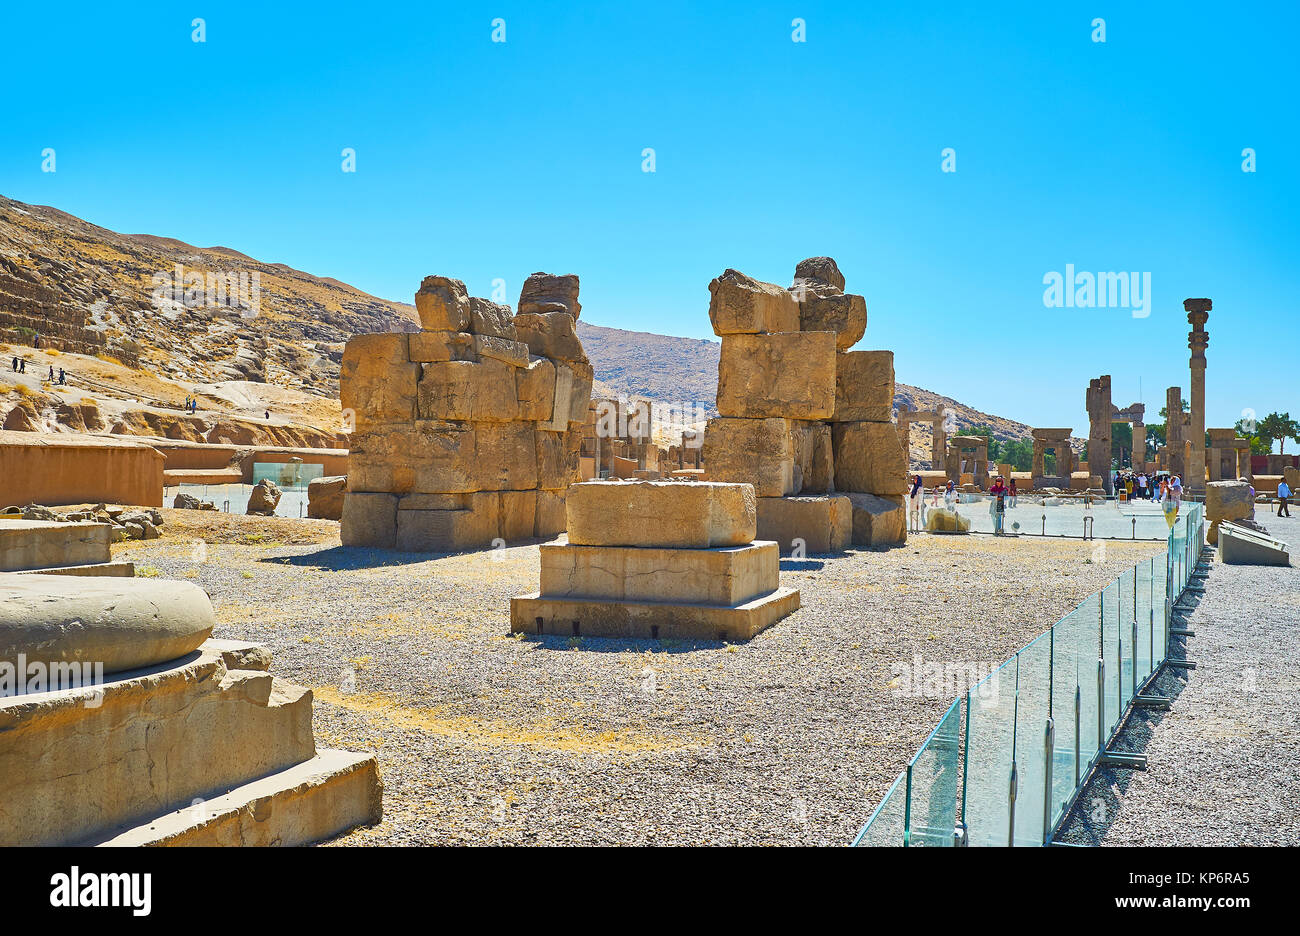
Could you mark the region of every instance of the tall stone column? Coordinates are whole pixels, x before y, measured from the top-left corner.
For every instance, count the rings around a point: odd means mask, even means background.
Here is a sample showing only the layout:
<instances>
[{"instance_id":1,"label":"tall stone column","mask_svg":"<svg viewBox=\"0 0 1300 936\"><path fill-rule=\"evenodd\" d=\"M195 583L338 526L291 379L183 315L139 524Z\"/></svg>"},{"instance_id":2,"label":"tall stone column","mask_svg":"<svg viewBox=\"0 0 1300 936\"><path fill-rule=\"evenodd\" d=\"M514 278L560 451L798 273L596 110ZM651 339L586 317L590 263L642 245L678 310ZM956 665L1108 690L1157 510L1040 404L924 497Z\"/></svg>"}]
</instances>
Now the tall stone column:
<instances>
[{"instance_id":1,"label":"tall stone column","mask_svg":"<svg viewBox=\"0 0 1300 936\"><path fill-rule=\"evenodd\" d=\"M1145 426L1141 423L1133 423L1132 428L1133 445L1131 459L1134 469L1140 471L1145 469L1146 452Z\"/></svg>"},{"instance_id":2,"label":"tall stone column","mask_svg":"<svg viewBox=\"0 0 1300 936\"><path fill-rule=\"evenodd\" d=\"M1111 376L1104 375L1091 381L1086 394L1086 407L1090 423L1088 453L1089 474L1100 477L1107 495L1114 494L1111 473L1112 425Z\"/></svg>"},{"instance_id":3,"label":"tall stone column","mask_svg":"<svg viewBox=\"0 0 1300 936\"><path fill-rule=\"evenodd\" d=\"M947 455L947 446L946 433L943 427L943 420L941 416L932 422L932 456L931 460L932 470L941 470L946 467Z\"/></svg>"},{"instance_id":4,"label":"tall stone column","mask_svg":"<svg viewBox=\"0 0 1300 936\"><path fill-rule=\"evenodd\" d=\"M1192 330L1187 338L1190 351L1190 409L1188 429L1188 438L1191 444L1184 485L1193 492L1205 492L1206 451L1205 442L1205 386L1206 352L1209 340L1205 327L1213 303L1207 298L1189 298L1184 301L1184 307Z\"/></svg>"},{"instance_id":5,"label":"tall stone column","mask_svg":"<svg viewBox=\"0 0 1300 936\"><path fill-rule=\"evenodd\" d=\"M1171 473L1181 477L1185 475L1184 447L1184 427L1181 391L1181 387L1171 387L1167 389L1166 408L1167 417L1166 422L1165 469Z\"/></svg>"}]
</instances>

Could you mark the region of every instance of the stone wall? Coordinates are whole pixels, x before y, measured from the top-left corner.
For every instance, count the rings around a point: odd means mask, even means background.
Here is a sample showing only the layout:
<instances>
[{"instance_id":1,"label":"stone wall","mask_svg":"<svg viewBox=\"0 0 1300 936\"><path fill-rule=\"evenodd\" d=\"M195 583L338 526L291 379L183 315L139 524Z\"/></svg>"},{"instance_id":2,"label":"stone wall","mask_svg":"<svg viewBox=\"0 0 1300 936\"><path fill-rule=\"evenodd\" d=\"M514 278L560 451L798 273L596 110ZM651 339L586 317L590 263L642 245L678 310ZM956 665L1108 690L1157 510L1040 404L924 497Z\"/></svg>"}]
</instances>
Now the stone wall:
<instances>
[{"instance_id":1,"label":"stone wall","mask_svg":"<svg viewBox=\"0 0 1300 936\"><path fill-rule=\"evenodd\" d=\"M592 370L576 334L578 277L535 273L525 282L515 316L508 306L469 296L462 282L442 276L426 276L415 298L422 326L421 332L359 335L347 342L341 369L340 385L343 413L354 421L342 522L343 544L417 551L448 551L489 547L494 542L553 536L565 530L565 491L578 478L579 452L591 394Z\"/></svg>"},{"instance_id":2,"label":"stone wall","mask_svg":"<svg viewBox=\"0 0 1300 936\"><path fill-rule=\"evenodd\" d=\"M0 431L0 506L38 504L49 506L102 502L127 505L162 507L164 457L150 446L140 443L104 438Z\"/></svg>"}]
</instances>

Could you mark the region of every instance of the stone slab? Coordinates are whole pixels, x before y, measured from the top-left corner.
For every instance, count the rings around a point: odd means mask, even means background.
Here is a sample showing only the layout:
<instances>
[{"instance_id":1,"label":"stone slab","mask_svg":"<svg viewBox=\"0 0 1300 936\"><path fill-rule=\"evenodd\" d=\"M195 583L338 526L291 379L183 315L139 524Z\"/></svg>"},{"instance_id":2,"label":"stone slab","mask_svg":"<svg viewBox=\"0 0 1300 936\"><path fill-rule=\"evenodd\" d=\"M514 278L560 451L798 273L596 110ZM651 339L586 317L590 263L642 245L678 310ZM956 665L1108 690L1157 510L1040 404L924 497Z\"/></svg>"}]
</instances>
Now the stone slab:
<instances>
[{"instance_id":1,"label":"stone slab","mask_svg":"<svg viewBox=\"0 0 1300 936\"><path fill-rule=\"evenodd\" d=\"M740 334L723 336L718 369L717 410L725 417L765 418L829 419L835 412L836 336L831 332L792 332L776 334Z\"/></svg>"},{"instance_id":2,"label":"stone slab","mask_svg":"<svg viewBox=\"0 0 1300 936\"><path fill-rule=\"evenodd\" d=\"M1290 566L1289 545L1227 521L1222 521L1218 530L1218 559L1226 564L1235 564L1281 566Z\"/></svg>"},{"instance_id":3,"label":"stone slab","mask_svg":"<svg viewBox=\"0 0 1300 936\"><path fill-rule=\"evenodd\" d=\"M888 422L892 419L895 382L893 351L846 351L836 355L836 374L834 419L841 422L850 421Z\"/></svg>"},{"instance_id":4,"label":"stone slab","mask_svg":"<svg viewBox=\"0 0 1300 936\"><path fill-rule=\"evenodd\" d=\"M799 492L800 484L796 477L796 465L791 446L791 421L783 418L751 419L716 417L708 421L703 442L703 459L708 478L715 481L752 484L757 496L782 496Z\"/></svg>"},{"instance_id":5,"label":"stone slab","mask_svg":"<svg viewBox=\"0 0 1300 936\"><path fill-rule=\"evenodd\" d=\"M14 574L31 575L35 574L48 575L62 575L92 577L135 577L135 566L133 562L127 561L111 561L108 562L20 571Z\"/></svg>"},{"instance_id":6,"label":"stone slab","mask_svg":"<svg viewBox=\"0 0 1300 936\"><path fill-rule=\"evenodd\" d=\"M312 693L259 671L227 669L220 649L203 649L167 664L116 675L95 688L66 689L0 698L0 802L4 803L5 821L0 824L0 845L64 845L79 842L191 805L194 799L218 797L232 788L313 758Z\"/></svg>"},{"instance_id":7,"label":"stone slab","mask_svg":"<svg viewBox=\"0 0 1300 936\"><path fill-rule=\"evenodd\" d=\"M309 760L239 786L230 791L171 812L100 839L79 843L104 847L195 846L294 847L329 839L358 826L377 824L382 818L382 785L375 756L322 748Z\"/></svg>"},{"instance_id":8,"label":"stone slab","mask_svg":"<svg viewBox=\"0 0 1300 936\"><path fill-rule=\"evenodd\" d=\"M852 542L853 523L852 508L848 498L840 495L764 497L757 499L757 534L760 540L771 540L778 543L781 555L791 555L801 542L803 554L826 554L843 552Z\"/></svg>"},{"instance_id":9,"label":"stone slab","mask_svg":"<svg viewBox=\"0 0 1300 936\"><path fill-rule=\"evenodd\" d=\"M884 497L863 493L847 493L847 497L852 507L852 541L854 545L866 547L900 545L906 542L907 530L907 516L903 498L899 495Z\"/></svg>"},{"instance_id":10,"label":"stone slab","mask_svg":"<svg viewBox=\"0 0 1300 936\"><path fill-rule=\"evenodd\" d=\"M799 308L793 296L780 286L759 281L733 269L729 269L709 283L710 298L709 313L714 332L720 336L777 332L799 332Z\"/></svg>"},{"instance_id":11,"label":"stone slab","mask_svg":"<svg viewBox=\"0 0 1300 936\"><path fill-rule=\"evenodd\" d=\"M10 519L0 519L0 572L27 570L107 562L111 560L111 524L88 521L64 522Z\"/></svg>"},{"instance_id":12,"label":"stone slab","mask_svg":"<svg viewBox=\"0 0 1300 936\"><path fill-rule=\"evenodd\" d=\"M783 587L772 593L735 607L671 602L619 602L606 599L545 598L536 593L511 599L511 630L516 633L569 637L602 637L609 638L746 641L799 608L800 597L797 589Z\"/></svg>"},{"instance_id":13,"label":"stone slab","mask_svg":"<svg viewBox=\"0 0 1300 936\"><path fill-rule=\"evenodd\" d=\"M754 540L756 532L755 495L751 485L710 482L639 481L592 481L571 485L567 491L567 525L569 542L574 545L697 548L746 545Z\"/></svg>"},{"instance_id":14,"label":"stone slab","mask_svg":"<svg viewBox=\"0 0 1300 936\"><path fill-rule=\"evenodd\" d=\"M777 543L757 541L744 546L704 549L685 549L548 544L540 546L540 594L548 598L574 597L623 601L666 601L734 606L774 591L779 587L779 559Z\"/></svg>"},{"instance_id":15,"label":"stone slab","mask_svg":"<svg viewBox=\"0 0 1300 936\"><path fill-rule=\"evenodd\" d=\"M835 485L837 491L870 493L880 495L905 495L908 488L907 468L908 464L896 427L892 423L860 421L856 422L836 422L833 426Z\"/></svg>"}]
</instances>

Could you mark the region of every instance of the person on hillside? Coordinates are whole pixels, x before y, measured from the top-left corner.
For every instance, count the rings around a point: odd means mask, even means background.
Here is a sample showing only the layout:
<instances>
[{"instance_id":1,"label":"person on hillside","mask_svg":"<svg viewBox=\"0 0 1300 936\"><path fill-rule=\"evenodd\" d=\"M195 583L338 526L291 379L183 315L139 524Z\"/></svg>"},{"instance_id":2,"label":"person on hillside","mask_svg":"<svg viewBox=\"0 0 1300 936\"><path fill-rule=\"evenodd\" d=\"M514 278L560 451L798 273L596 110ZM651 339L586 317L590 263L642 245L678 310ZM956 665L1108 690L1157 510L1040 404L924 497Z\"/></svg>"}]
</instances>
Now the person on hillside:
<instances>
[{"instance_id":1,"label":"person on hillside","mask_svg":"<svg viewBox=\"0 0 1300 936\"><path fill-rule=\"evenodd\" d=\"M1291 490L1285 480L1280 480L1277 488L1278 504L1277 517L1285 516L1290 517L1289 510L1289 498L1291 495Z\"/></svg>"},{"instance_id":2,"label":"person on hillside","mask_svg":"<svg viewBox=\"0 0 1300 936\"><path fill-rule=\"evenodd\" d=\"M49 383L53 384L55 380L55 376L52 364L49 368L49 372L48 379Z\"/></svg>"},{"instance_id":3,"label":"person on hillside","mask_svg":"<svg viewBox=\"0 0 1300 936\"><path fill-rule=\"evenodd\" d=\"M60 385L66 385L66 373L64 368L60 366L59 371L59 381L58 381Z\"/></svg>"},{"instance_id":4,"label":"person on hillside","mask_svg":"<svg viewBox=\"0 0 1300 936\"><path fill-rule=\"evenodd\" d=\"M269 410L267 410L264 415L266 420L269 421L271 417L270 416Z\"/></svg>"},{"instance_id":5,"label":"person on hillside","mask_svg":"<svg viewBox=\"0 0 1300 936\"><path fill-rule=\"evenodd\" d=\"M24 358L20 360L20 365L19 372L25 374L26 370L26 359Z\"/></svg>"},{"instance_id":6,"label":"person on hillside","mask_svg":"<svg viewBox=\"0 0 1300 936\"><path fill-rule=\"evenodd\" d=\"M18 372L19 368L19 360L17 356L14 356L12 360L12 369L14 373Z\"/></svg>"}]
</instances>

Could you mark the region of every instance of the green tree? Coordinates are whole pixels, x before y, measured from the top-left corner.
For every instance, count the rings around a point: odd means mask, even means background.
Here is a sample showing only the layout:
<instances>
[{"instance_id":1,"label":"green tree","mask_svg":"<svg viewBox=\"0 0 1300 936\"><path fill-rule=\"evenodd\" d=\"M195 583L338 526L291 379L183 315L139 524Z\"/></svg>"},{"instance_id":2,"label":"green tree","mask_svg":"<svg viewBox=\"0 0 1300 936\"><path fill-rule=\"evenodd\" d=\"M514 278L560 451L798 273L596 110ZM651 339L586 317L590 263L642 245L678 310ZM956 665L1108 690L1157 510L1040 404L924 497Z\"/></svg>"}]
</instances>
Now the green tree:
<instances>
[{"instance_id":1,"label":"green tree","mask_svg":"<svg viewBox=\"0 0 1300 936\"><path fill-rule=\"evenodd\" d=\"M1289 416L1289 412L1280 413L1272 412L1257 422L1256 432L1260 439L1267 443L1270 451L1273 441L1279 442L1279 453L1284 454L1285 441L1300 436L1300 425Z\"/></svg>"},{"instance_id":2,"label":"green tree","mask_svg":"<svg viewBox=\"0 0 1300 936\"><path fill-rule=\"evenodd\" d=\"M1251 454L1256 455L1267 455L1270 450L1270 444L1259 436L1257 432L1247 427L1247 420L1242 419L1233 426L1240 438L1244 438L1249 441ZM1255 425L1253 419L1250 424Z\"/></svg>"}]
</instances>

